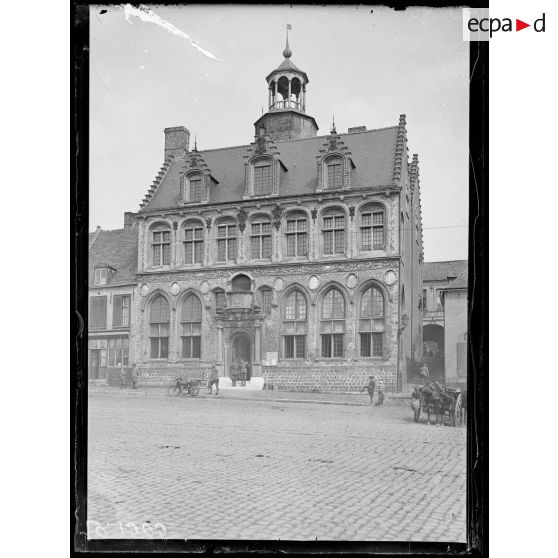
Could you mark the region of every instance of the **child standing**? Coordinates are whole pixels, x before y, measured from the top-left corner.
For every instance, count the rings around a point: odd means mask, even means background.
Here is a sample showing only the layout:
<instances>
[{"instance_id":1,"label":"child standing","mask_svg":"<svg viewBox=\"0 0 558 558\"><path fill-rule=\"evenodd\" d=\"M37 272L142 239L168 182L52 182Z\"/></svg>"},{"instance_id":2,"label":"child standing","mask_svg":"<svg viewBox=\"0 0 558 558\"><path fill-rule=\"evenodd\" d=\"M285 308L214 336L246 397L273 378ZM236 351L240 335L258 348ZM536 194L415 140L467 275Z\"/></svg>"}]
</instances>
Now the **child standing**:
<instances>
[{"instance_id":1,"label":"child standing","mask_svg":"<svg viewBox=\"0 0 558 558\"><path fill-rule=\"evenodd\" d=\"M368 384L364 386L363 387L360 391L362 392L366 390L368 391L370 399L370 404L372 404L373 400L374 392L376 384L374 376L370 375Z\"/></svg>"}]
</instances>

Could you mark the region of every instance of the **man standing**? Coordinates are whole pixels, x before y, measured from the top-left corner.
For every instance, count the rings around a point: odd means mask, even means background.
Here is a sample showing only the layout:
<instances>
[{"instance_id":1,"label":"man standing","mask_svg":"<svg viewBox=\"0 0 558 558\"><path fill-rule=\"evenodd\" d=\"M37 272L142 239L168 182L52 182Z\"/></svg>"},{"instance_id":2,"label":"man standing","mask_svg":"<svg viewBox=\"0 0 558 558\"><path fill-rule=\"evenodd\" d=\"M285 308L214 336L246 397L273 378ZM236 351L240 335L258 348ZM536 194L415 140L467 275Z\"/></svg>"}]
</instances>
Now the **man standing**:
<instances>
[{"instance_id":1,"label":"man standing","mask_svg":"<svg viewBox=\"0 0 558 558\"><path fill-rule=\"evenodd\" d=\"M134 364L131 371L131 377L132 385L133 389L136 389L137 380L138 380L137 366L138 365Z\"/></svg>"},{"instance_id":2,"label":"man standing","mask_svg":"<svg viewBox=\"0 0 558 558\"><path fill-rule=\"evenodd\" d=\"M120 388L125 388L127 383L127 381L126 374L127 376L126 368L122 367L121 369L120 380Z\"/></svg>"},{"instance_id":3,"label":"man standing","mask_svg":"<svg viewBox=\"0 0 558 558\"><path fill-rule=\"evenodd\" d=\"M232 362L231 367L231 372L232 386L236 388L236 384L240 370L239 369L239 365L237 357L235 357Z\"/></svg>"},{"instance_id":4,"label":"man standing","mask_svg":"<svg viewBox=\"0 0 558 558\"><path fill-rule=\"evenodd\" d=\"M215 395L219 395L219 380L218 371L215 363L213 363L208 376L208 390L209 394L212 394L212 389L214 384L216 390Z\"/></svg>"},{"instance_id":5,"label":"man standing","mask_svg":"<svg viewBox=\"0 0 558 558\"><path fill-rule=\"evenodd\" d=\"M420 370L419 374L425 386L428 383L429 379L429 371L427 366L424 362Z\"/></svg>"},{"instance_id":6,"label":"man standing","mask_svg":"<svg viewBox=\"0 0 558 558\"><path fill-rule=\"evenodd\" d=\"M247 363L242 358L239 365L240 369L240 374L241 386L246 386L247 370Z\"/></svg>"},{"instance_id":7,"label":"man standing","mask_svg":"<svg viewBox=\"0 0 558 558\"><path fill-rule=\"evenodd\" d=\"M371 403L372 405L373 401L374 392L376 384L374 376L370 375L368 384L364 386L363 387L360 391L362 392L366 390L368 391L370 399L370 405Z\"/></svg>"}]
</instances>

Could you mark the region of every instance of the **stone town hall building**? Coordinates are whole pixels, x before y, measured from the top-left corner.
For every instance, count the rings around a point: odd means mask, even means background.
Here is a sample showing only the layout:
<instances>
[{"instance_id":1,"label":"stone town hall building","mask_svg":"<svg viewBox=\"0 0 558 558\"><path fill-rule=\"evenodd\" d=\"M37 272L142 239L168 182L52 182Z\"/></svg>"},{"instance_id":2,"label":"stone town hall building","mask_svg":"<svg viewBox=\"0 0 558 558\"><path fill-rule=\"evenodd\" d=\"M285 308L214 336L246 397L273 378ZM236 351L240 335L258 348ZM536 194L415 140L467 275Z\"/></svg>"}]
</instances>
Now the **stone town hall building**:
<instances>
[{"instance_id":1,"label":"stone town hall building","mask_svg":"<svg viewBox=\"0 0 558 558\"><path fill-rule=\"evenodd\" d=\"M167 382L178 375L184 377L217 363L221 375L228 375L233 357L238 356L250 362L252 374L279 389L351 391L362 386L371 372L384 378L388 390L404 390L408 377L422 353L422 278L423 256L418 157L408 157L405 115L392 127L370 130L361 125L339 134L333 125L328 134L319 135L316 120L307 113L308 75L293 63L288 43L281 64L267 76L268 111L255 122L254 141L246 145L199 151L190 147L190 132L183 126L165 129L165 159L137 214L126 213L125 238L132 239L135 274L130 288L126 340L128 365L137 364L139 383ZM122 298L110 294L112 273L118 275L119 262L104 263L101 255L91 272L91 281L107 267L108 281L91 286L91 307L99 296L108 296L122 307ZM89 334L100 339L105 334L97 328ZM94 350L103 351L95 341Z\"/></svg>"}]
</instances>

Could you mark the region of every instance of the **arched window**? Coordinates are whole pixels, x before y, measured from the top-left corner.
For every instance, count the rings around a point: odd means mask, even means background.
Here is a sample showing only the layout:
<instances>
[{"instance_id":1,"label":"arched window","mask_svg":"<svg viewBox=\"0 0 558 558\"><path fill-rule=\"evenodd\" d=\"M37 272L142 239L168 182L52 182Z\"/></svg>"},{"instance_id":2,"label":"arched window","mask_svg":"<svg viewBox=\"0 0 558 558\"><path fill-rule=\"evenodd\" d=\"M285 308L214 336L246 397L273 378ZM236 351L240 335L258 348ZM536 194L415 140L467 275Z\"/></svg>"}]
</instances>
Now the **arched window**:
<instances>
[{"instance_id":1,"label":"arched window","mask_svg":"<svg viewBox=\"0 0 558 558\"><path fill-rule=\"evenodd\" d=\"M272 193L272 161L269 159L263 159L254 163L252 168L253 174L253 194L256 196L266 195Z\"/></svg>"},{"instance_id":2,"label":"arched window","mask_svg":"<svg viewBox=\"0 0 558 558\"><path fill-rule=\"evenodd\" d=\"M294 290L285 298L283 312L283 356L288 359L293 358L305 358L306 354L307 309L306 298L299 290Z\"/></svg>"},{"instance_id":3,"label":"arched window","mask_svg":"<svg viewBox=\"0 0 558 558\"><path fill-rule=\"evenodd\" d=\"M342 358L344 354L345 341L344 337L345 329L345 301L341 292L337 288L332 288L327 292L322 301L322 307L320 327L322 354L322 358Z\"/></svg>"},{"instance_id":4,"label":"arched window","mask_svg":"<svg viewBox=\"0 0 558 558\"><path fill-rule=\"evenodd\" d=\"M340 157L329 157L325 162L325 169L327 177L325 185L325 189L337 189L342 188L343 184L343 159Z\"/></svg>"},{"instance_id":5,"label":"arched window","mask_svg":"<svg viewBox=\"0 0 558 558\"><path fill-rule=\"evenodd\" d=\"M182 350L182 358L201 358L201 331L202 309L200 301L197 296L190 294L183 300L181 311L181 328Z\"/></svg>"},{"instance_id":6,"label":"arched window","mask_svg":"<svg viewBox=\"0 0 558 558\"><path fill-rule=\"evenodd\" d=\"M263 312L267 314L271 312L272 304L272 290L269 286L265 286L260 288L258 292L258 296L259 304Z\"/></svg>"},{"instance_id":7,"label":"arched window","mask_svg":"<svg viewBox=\"0 0 558 558\"><path fill-rule=\"evenodd\" d=\"M376 204L364 207L361 213L361 221L360 225L361 239L361 249L364 251L381 250L385 250L385 214L383 206Z\"/></svg>"},{"instance_id":8,"label":"arched window","mask_svg":"<svg viewBox=\"0 0 558 558\"><path fill-rule=\"evenodd\" d=\"M218 223L217 230L217 261L223 262L228 261L235 261L237 256L237 228L236 223L232 222Z\"/></svg>"},{"instance_id":9,"label":"arched window","mask_svg":"<svg viewBox=\"0 0 558 558\"><path fill-rule=\"evenodd\" d=\"M267 259L271 258L272 248L271 223L269 218L263 216L261 217L256 217L251 223L251 234L250 238L251 242L251 259Z\"/></svg>"},{"instance_id":10,"label":"arched window","mask_svg":"<svg viewBox=\"0 0 558 558\"><path fill-rule=\"evenodd\" d=\"M341 209L334 209L328 211L323 217L322 233L323 235L323 248L324 254L345 254L345 216Z\"/></svg>"},{"instance_id":11,"label":"arched window","mask_svg":"<svg viewBox=\"0 0 558 558\"><path fill-rule=\"evenodd\" d=\"M286 226L287 256L289 257L308 256L308 229L307 218L304 213L291 213L286 220Z\"/></svg>"},{"instance_id":12,"label":"arched window","mask_svg":"<svg viewBox=\"0 0 558 558\"><path fill-rule=\"evenodd\" d=\"M359 326L360 342L360 353L362 357L379 357L383 356L383 340L385 328L385 321L384 298L382 291L376 287L370 287L364 291L361 297Z\"/></svg>"},{"instance_id":13,"label":"arched window","mask_svg":"<svg viewBox=\"0 0 558 558\"><path fill-rule=\"evenodd\" d=\"M184 177L184 186L185 202L195 203L197 202L201 202L203 198L203 176L201 173L197 172Z\"/></svg>"},{"instance_id":14,"label":"arched window","mask_svg":"<svg viewBox=\"0 0 558 558\"><path fill-rule=\"evenodd\" d=\"M242 291L247 292L251 292L251 281L249 277L243 274L241 274L234 277L232 281L232 290L235 292L240 292Z\"/></svg>"},{"instance_id":15,"label":"arched window","mask_svg":"<svg viewBox=\"0 0 558 558\"><path fill-rule=\"evenodd\" d=\"M152 265L155 266L170 265L170 228L168 224L161 223L151 227L151 257Z\"/></svg>"},{"instance_id":16,"label":"arched window","mask_svg":"<svg viewBox=\"0 0 558 558\"><path fill-rule=\"evenodd\" d=\"M189 221L185 223L184 230L184 263L187 264L203 263L204 237L203 225L197 221Z\"/></svg>"},{"instance_id":17,"label":"arched window","mask_svg":"<svg viewBox=\"0 0 558 558\"><path fill-rule=\"evenodd\" d=\"M222 289L216 289L212 292L214 293L215 303L215 308L217 311L222 310L224 309L226 305L225 300L225 291Z\"/></svg>"},{"instance_id":18,"label":"arched window","mask_svg":"<svg viewBox=\"0 0 558 558\"><path fill-rule=\"evenodd\" d=\"M166 299L162 295L158 295L152 302L150 306L150 329L149 333L150 339L150 358L154 359L163 358L168 358L169 331L170 313L169 305Z\"/></svg>"}]
</instances>

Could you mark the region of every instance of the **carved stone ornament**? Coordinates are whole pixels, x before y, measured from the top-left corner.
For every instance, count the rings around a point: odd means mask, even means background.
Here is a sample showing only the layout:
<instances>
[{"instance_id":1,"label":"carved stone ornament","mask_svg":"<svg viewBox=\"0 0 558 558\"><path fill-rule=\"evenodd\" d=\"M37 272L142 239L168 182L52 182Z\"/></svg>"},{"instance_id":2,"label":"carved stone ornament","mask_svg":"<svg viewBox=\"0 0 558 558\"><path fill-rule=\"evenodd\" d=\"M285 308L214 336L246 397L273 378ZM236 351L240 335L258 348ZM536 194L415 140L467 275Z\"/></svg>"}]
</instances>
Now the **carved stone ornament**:
<instances>
[{"instance_id":1,"label":"carved stone ornament","mask_svg":"<svg viewBox=\"0 0 558 558\"><path fill-rule=\"evenodd\" d=\"M178 230L178 221L173 221L173 228L174 230Z\"/></svg>"},{"instance_id":2,"label":"carved stone ornament","mask_svg":"<svg viewBox=\"0 0 558 558\"><path fill-rule=\"evenodd\" d=\"M190 158L190 167L193 168L197 168L199 165L200 158L199 157L197 154L197 152L193 151Z\"/></svg>"},{"instance_id":3,"label":"carved stone ornament","mask_svg":"<svg viewBox=\"0 0 558 558\"><path fill-rule=\"evenodd\" d=\"M175 282L171 284L170 290L171 294L172 294L175 296L179 294L181 289L179 283Z\"/></svg>"},{"instance_id":4,"label":"carved stone ornament","mask_svg":"<svg viewBox=\"0 0 558 558\"><path fill-rule=\"evenodd\" d=\"M254 153L257 155L261 155L265 153L266 151L266 140L264 136L258 136L255 143Z\"/></svg>"},{"instance_id":5,"label":"carved stone ornament","mask_svg":"<svg viewBox=\"0 0 558 558\"><path fill-rule=\"evenodd\" d=\"M316 220L318 212L317 208L313 208L311 211L311 216L314 221Z\"/></svg>"},{"instance_id":6,"label":"carved stone ornament","mask_svg":"<svg viewBox=\"0 0 558 558\"><path fill-rule=\"evenodd\" d=\"M283 279L279 277L275 280L274 285L276 292L280 292L284 289L285 283Z\"/></svg>"},{"instance_id":7,"label":"carved stone ornament","mask_svg":"<svg viewBox=\"0 0 558 558\"><path fill-rule=\"evenodd\" d=\"M204 280L201 284L200 286L200 290L204 295L208 294L210 290L210 286L208 282Z\"/></svg>"},{"instance_id":8,"label":"carved stone ornament","mask_svg":"<svg viewBox=\"0 0 558 558\"><path fill-rule=\"evenodd\" d=\"M388 270L385 274L385 280L386 284L390 286L394 284L396 281L397 277L396 272L392 270Z\"/></svg>"},{"instance_id":9,"label":"carved stone ornament","mask_svg":"<svg viewBox=\"0 0 558 558\"><path fill-rule=\"evenodd\" d=\"M355 206L351 205L350 207L349 205L349 214L352 220L353 217L354 219L355 211Z\"/></svg>"},{"instance_id":10,"label":"carved stone ornament","mask_svg":"<svg viewBox=\"0 0 558 558\"><path fill-rule=\"evenodd\" d=\"M150 290L149 285L144 283L144 284L141 285L140 289L140 293L143 297L147 296Z\"/></svg>"},{"instance_id":11,"label":"carved stone ornament","mask_svg":"<svg viewBox=\"0 0 558 558\"><path fill-rule=\"evenodd\" d=\"M328 152L329 151L334 151L338 149L338 146L336 137L331 137L329 140Z\"/></svg>"},{"instance_id":12,"label":"carved stone ornament","mask_svg":"<svg viewBox=\"0 0 558 558\"><path fill-rule=\"evenodd\" d=\"M352 289L358 284L358 278L355 274L351 273L347 277L345 282L346 286Z\"/></svg>"},{"instance_id":13,"label":"carved stone ornament","mask_svg":"<svg viewBox=\"0 0 558 558\"><path fill-rule=\"evenodd\" d=\"M240 209L237 214L237 218L239 230L242 232L245 230L246 226L246 221L248 216L247 212L243 209Z\"/></svg>"},{"instance_id":14,"label":"carved stone ornament","mask_svg":"<svg viewBox=\"0 0 558 558\"><path fill-rule=\"evenodd\" d=\"M313 291L317 289L319 287L320 283L319 277L315 275L314 275L309 278L308 283L308 288Z\"/></svg>"},{"instance_id":15,"label":"carved stone ornament","mask_svg":"<svg viewBox=\"0 0 558 558\"><path fill-rule=\"evenodd\" d=\"M275 228L276 228L278 231L281 225L281 218L283 214L284 210L281 206L277 205L273 208L272 213Z\"/></svg>"},{"instance_id":16,"label":"carved stone ornament","mask_svg":"<svg viewBox=\"0 0 558 558\"><path fill-rule=\"evenodd\" d=\"M207 217L205 220L206 225L207 229L210 229L212 224L212 219L211 217Z\"/></svg>"}]
</instances>

